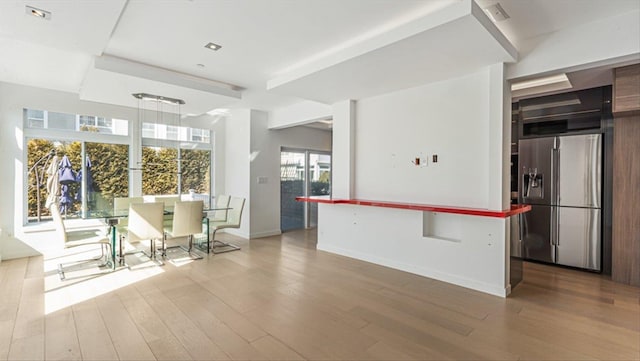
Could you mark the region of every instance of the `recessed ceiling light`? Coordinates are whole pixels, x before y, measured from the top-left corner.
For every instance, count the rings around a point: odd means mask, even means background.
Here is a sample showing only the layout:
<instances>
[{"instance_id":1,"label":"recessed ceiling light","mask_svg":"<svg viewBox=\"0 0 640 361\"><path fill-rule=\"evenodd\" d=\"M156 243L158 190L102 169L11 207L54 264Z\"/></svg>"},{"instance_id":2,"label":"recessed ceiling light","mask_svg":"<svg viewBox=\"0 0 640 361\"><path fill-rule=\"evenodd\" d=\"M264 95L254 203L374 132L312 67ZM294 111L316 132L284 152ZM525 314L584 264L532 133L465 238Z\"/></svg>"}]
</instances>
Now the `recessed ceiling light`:
<instances>
[{"instance_id":1,"label":"recessed ceiling light","mask_svg":"<svg viewBox=\"0 0 640 361\"><path fill-rule=\"evenodd\" d=\"M210 42L204 46L207 48L216 51L218 50L223 46Z\"/></svg>"},{"instance_id":2,"label":"recessed ceiling light","mask_svg":"<svg viewBox=\"0 0 640 361\"><path fill-rule=\"evenodd\" d=\"M25 9L25 13L42 19L49 20L50 20L52 15L51 12L33 7L26 4Z\"/></svg>"},{"instance_id":3,"label":"recessed ceiling light","mask_svg":"<svg viewBox=\"0 0 640 361\"><path fill-rule=\"evenodd\" d=\"M493 22L497 22L507 20L505 19L511 18L501 6L498 2L495 4L484 8L485 13L490 17Z\"/></svg>"}]
</instances>

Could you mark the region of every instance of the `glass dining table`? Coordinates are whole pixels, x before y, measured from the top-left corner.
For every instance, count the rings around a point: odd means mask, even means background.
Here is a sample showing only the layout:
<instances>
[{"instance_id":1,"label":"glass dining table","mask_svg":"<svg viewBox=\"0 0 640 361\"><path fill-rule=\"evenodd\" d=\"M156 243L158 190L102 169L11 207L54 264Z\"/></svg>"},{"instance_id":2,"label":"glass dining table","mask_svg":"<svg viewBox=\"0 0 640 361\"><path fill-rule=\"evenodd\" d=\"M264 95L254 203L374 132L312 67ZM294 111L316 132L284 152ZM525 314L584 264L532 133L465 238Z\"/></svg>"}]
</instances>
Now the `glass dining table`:
<instances>
[{"instance_id":1,"label":"glass dining table","mask_svg":"<svg viewBox=\"0 0 640 361\"><path fill-rule=\"evenodd\" d=\"M127 218L129 211L128 209L117 210L113 209L109 210L95 210L86 212L82 218L85 219L103 219L109 227L109 234L111 245L110 265L113 271L119 266L117 265L124 266L124 255L122 251L122 239L118 245L119 252L116 252L117 240L117 226L120 222L120 219ZM209 228L210 226L209 212L228 210L232 208L211 208L209 209L204 209L202 214L203 224L205 227L206 241L207 245L205 249L208 254L211 250ZM173 216L173 210L171 207L164 210L164 216Z\"/></svg>"}]
</instances>

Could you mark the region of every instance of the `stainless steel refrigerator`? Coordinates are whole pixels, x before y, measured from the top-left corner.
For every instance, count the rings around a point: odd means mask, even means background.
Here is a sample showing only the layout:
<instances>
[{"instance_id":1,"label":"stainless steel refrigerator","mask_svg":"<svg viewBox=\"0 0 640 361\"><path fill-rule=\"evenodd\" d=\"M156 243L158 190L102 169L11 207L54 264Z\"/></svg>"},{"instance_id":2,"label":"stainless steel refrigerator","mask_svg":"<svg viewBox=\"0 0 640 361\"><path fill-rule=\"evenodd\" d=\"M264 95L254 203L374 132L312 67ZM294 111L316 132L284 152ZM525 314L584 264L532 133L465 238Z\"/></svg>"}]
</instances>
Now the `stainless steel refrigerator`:
<instances>
[{"instance_id":1,"label":"stainless steel refrigerator","mask_svg":"<svg viewBox=\"0 0 640 361\"><path fill-rule=\"evenodd\" d=\"M602 134L588 134L519 140L519 202L532 205L532 210L524 214L521 227L524 258L582 268L597 271L601 271L602 161Z\"/></svg>"}]
</instances>

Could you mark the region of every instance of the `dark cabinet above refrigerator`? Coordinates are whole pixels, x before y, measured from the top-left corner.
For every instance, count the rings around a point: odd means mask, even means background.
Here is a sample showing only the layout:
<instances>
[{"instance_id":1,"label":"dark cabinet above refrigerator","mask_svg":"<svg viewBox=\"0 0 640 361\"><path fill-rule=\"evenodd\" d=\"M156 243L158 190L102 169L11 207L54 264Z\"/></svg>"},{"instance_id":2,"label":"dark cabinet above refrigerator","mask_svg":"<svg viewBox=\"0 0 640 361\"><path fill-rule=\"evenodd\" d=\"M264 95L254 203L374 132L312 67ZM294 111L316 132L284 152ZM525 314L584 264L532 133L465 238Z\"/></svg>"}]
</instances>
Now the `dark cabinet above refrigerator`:
<instances>
[{"instance_id":1,"label":"dark cabinet above refrigerator","mask_svg":"<svg viewBox=\"0 0 640 361\"><path fill-rule=\"evenodd\" d=\"M518 135L520 139L554 135L589 133L600 132L603 127L603 114L610 113L611 103L611 87L609 86L528 99L521 99L518 103Z\"/></svg>"}]
</instances>

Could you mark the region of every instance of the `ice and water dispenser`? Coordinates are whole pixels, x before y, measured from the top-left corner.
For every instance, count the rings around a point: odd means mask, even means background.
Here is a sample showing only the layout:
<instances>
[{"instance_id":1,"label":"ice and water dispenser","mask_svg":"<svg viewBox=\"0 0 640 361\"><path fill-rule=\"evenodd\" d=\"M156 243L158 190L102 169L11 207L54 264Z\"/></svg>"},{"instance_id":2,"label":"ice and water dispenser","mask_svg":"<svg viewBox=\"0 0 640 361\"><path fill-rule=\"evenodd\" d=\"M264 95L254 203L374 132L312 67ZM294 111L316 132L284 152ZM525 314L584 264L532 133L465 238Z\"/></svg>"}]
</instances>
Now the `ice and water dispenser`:
<instances>
[{"instance_id":1,"label":"ice and water dispenser","mask_svg":"<svg viewBox=\"0 0 640 361\"><path fill-rule=\"evenodd\" d=\"M539 173L537 168L528 168L523 167L523 198L528 199L542 199L544 195L544 178L543 174Z\"/></svg>"}]
</instances>

